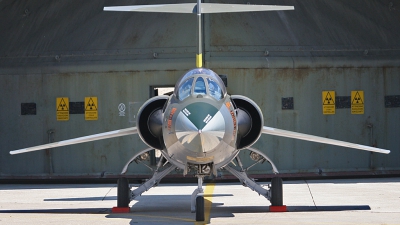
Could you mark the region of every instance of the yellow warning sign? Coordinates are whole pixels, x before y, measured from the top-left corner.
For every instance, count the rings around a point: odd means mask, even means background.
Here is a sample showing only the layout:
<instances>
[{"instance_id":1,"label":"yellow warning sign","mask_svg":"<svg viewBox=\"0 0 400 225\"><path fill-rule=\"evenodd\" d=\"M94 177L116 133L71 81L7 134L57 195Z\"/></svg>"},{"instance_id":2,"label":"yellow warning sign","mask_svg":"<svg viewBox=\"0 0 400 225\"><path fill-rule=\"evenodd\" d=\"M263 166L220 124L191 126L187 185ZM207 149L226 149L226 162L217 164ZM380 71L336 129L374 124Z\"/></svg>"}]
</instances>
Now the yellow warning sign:
<instances>
[{"instance_id":1,"label":"yellow warning sign","mask_svg":"<svg viewBox=\"0 0 400 225\"><path fill-rule=\"evenodd\" d=\"M98 120L98 104L97 97L85 97L85 120Z\"/></svg>"},{"instance_id":2,"label":"yellow warning sign","mask_svg":"<svg viewBox=\"0 0 400 225\"><path fill-rule=\"evenodd\" d=\"M364 114L364 92L362 91L351 91L351 114Z\"/></svg>"},{"instance_id":3,"label":"yellow warning sign","mask_svg":"<svg viewBox=\"0 0 400 225\"><path fill-rule=\"evenodd\" d=\"M328 115L335 114L335 91L322 91L322 103L323 113L324 115Z\"/></svg>"},{"instance_id":4,"label":"yellow warning sign","mask_svg":"<svg viewBox=\"0 0 400 225\"><path fill-rule=\"evenodd\" d=\"M69 98L65 97L58 97L60 98L56 98L56 113L57 121L68 121L69 119Z\"/></svg>"}]
</instances>

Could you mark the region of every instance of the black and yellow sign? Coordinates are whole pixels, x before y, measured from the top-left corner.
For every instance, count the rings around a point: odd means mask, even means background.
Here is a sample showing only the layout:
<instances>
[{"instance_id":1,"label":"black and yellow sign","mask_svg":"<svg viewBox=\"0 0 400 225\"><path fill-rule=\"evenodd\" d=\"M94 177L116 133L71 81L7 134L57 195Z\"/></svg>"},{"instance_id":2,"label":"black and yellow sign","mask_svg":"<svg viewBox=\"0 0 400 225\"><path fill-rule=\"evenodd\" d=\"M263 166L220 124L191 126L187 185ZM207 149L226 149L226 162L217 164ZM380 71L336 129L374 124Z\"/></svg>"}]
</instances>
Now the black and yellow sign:
<instances>
[{"instance_id":1,"label":"black and yellow sign","mask_svg":"<svg viewBox=\"0 0 400 225\"><path fill-rule=\"evenodd\" d=\"M67 97L59 97L61 98L56 98L56 111L57 121L68 121L69 119L69 98Z\"/></svg>"},{"instance_id":2,"label":"black and yellow sign","mask_svg":"<svg viewBox=\"0 0 400 225\"><path fill-rule=\"evenodd\" d=\"M322 102L323 114L326 115L330 115L335 114L335 91L322 91Z\"/></svg>"},{"instance_id":3,"label":"black and yellow sign","mask_svg":"<svg viewBox=\"0 0 400 225\"><path fill-rule=\"evenodd\" d=\"M351 114L364 114L364 92L362 91L351 91Z\"/></svg>"},{"instance_id":4,"label":"black and yellow sign","mask_svg":"<svg viewBox=\"0 0 400 225\"><path fill-rule=\"evenodd\" d=\"M98 104L97 97L85 97L85 120L98 120Z\"/></svg>"}]
</instances>

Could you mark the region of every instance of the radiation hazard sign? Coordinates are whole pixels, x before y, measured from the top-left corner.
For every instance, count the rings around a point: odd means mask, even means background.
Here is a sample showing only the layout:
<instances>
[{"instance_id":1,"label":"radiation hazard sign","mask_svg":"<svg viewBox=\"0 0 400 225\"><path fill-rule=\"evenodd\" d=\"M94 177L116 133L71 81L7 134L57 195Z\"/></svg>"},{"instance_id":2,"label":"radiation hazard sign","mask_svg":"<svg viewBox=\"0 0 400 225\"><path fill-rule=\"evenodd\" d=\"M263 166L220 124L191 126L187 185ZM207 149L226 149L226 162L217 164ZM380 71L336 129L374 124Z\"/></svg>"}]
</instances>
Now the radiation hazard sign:
<instances>
[{"instance_id":1,"label":"radiation hazard sign","mask_svg":"<svg viewBox=\"0 0 400 225\"><path fill-rule=\"evenodd\" d=\"M85 104L84 102L85 108L85 120L98 120L98 104L97 97L85 97Z\"/></svg>"},{"instance_id":2,"label":"radiation hazard sign","mask_svg":"<svg viewBox=\"0 0 400 225\"><path fill-rule=\"evenodd\" d=\"M364 114L364 92L362 91L351 91L351 114Z\"/></svg>"},{"instance_id":3,"label":"radiation hazard sign","mask_svg":"<svg viewBox=\"0 0 400 225\"><path fill-rule=\"evenodd\" d=\"M56 98L56 113L57 121L68 121L69 119L69 98L65 97L58 97L60 98Z\"/></svg>"},{"instance_id":4,"label":"radiation hazard sign","mask_svg":"<svg viewBox=\"0 0 400 225\"><path fill-rule=\"evenodd\" d=\"M328 115L335 114L335 91L322 91L322 105L323 113L324 115Z\"/></svg>"}]
</instances>

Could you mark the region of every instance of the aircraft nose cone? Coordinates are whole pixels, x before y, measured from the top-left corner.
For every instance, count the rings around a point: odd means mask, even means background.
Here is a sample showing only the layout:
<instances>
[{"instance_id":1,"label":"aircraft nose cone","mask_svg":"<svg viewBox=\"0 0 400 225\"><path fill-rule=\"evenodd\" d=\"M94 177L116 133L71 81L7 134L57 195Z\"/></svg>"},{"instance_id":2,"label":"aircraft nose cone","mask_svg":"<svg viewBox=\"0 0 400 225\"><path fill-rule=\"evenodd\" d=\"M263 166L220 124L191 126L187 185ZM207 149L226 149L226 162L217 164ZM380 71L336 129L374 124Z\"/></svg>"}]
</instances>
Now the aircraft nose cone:
<instances>
[{"instance_id":1,"label":"aircraft nose cone","mask_svg":"<svg viewBox=\"0 0 400 225\"><path fill-rule=\"evenodd\" d=\"M187 149L191 151L199 153L203 152L204 153L213 150L220 142L224 136L225 132L225 121L221 113L213 106L209 104L203 103L193 103L187 107L182 110L178 115L175 126L175 133L180 143ZM197 110L200 108L201 110Z\"/></svg>"}]
</instances>

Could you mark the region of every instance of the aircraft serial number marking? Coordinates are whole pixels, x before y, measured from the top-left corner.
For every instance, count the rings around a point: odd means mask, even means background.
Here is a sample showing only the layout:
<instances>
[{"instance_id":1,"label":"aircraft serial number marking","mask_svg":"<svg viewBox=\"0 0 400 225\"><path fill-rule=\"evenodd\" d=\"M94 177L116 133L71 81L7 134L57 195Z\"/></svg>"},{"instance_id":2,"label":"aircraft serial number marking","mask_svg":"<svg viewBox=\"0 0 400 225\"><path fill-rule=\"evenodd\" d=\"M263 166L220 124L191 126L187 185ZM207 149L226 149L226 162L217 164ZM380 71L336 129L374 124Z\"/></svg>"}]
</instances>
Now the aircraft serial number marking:
<instances>
[{"instance_id":1,"label":"aircraft serial number marking","mask_svg":"<svg viewBox=\"0 0 400 225\"><path fill-rule=\"evenodd\" d=\"M230 107L231 107L231 103L230 102L226 102L225 104L228 109L229 111L230 109L230 113L233 121L234 128L233 131L233 139L236 135L236 133L237 123L236 118L234 112Z\"/></svg>"},{"instance_id":2,"label":"aircraft serial number marking","mask_svg":"<svg viewBox=\"0 0 400 225\"><path fill-rule=\"evenodd\" d=\"M173 116L177 109L176 108L172 108L168 119L168 130L171 130L172 122L172 120Z\"/></svg>"},{"instance_id":3,"label":"aircraft serial number marking","mask_svg":"<svg viewBox=\"0 0 400 225\"><path fill-rule=\"evenodd\" d=\"M236 118L234 114L234 112L232 109L230 112L233 122L234 127L233 134L233 139L236 135L236 131L237 125Z\"/></svg>"}]
</instances>

